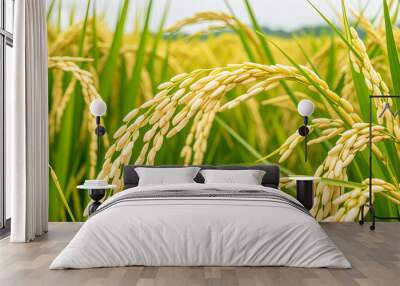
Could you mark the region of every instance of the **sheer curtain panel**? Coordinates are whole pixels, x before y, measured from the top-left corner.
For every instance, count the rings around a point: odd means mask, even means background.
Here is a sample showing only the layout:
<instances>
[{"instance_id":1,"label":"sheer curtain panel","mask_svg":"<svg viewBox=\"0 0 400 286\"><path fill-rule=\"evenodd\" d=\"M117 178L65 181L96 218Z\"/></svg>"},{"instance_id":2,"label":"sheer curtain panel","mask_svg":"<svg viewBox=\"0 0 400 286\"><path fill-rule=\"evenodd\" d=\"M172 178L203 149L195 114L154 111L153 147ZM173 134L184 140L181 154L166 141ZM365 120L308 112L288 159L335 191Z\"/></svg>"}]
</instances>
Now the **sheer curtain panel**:
<instances>
[{"instance_id":1,"label":"sheer curtain panel","mask_svg":"<svg viewBox=\"0 0 400 286\"><path fill-rule=\"evenodd\" d=\"M13 91L10 97L6 98L6 187L11 189L12 206L11 215L11 233L10 242L28 242L48 231L48 222L48 126L47 47L46 16L46 0L17 0L15 4L14 33L14 54Z\"/></svg>"}]
</instances>

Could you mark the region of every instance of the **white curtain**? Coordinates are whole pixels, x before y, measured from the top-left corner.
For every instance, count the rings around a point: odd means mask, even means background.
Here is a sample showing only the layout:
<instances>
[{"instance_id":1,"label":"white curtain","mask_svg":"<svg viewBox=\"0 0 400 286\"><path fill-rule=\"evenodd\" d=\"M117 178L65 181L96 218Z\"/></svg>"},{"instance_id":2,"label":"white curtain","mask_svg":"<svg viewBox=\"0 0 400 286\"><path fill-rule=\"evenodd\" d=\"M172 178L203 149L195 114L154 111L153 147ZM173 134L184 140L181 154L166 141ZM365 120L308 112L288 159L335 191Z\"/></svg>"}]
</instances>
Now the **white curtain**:
<instances>
[{"instance_id":1,"label":"white curtain","mask_svg":"<svg viewBox=\"0 0 400 286\"><path fill-rule=\"evenodd\" d=\"M47 50L46 13L46 0L16 0L15 4L14 33L14 50L13 93L6 100L6 187L11 189L11 231L10 242L25 242L30 241L46 232L48 227L48 129Z\"/></svg>"}]
</instances>

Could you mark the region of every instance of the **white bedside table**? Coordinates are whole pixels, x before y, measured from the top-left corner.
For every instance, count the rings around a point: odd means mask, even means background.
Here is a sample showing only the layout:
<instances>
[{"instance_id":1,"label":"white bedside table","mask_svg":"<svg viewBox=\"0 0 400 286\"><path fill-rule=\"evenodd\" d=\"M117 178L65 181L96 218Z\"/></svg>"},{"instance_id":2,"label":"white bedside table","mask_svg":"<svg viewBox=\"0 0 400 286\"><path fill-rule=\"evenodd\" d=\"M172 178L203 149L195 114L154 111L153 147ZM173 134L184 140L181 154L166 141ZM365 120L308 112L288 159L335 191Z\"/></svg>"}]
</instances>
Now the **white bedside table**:
<instances>
[{"instance_id":1,"label":"white bedside table","mask_svg":"<svg viewBox=\"0 0 400 286\"><path fill-rule=\"evenodd\" d=\"M319 177L307 176L290 176L286 179L296 181L296 186L297 192L296 196L298 201L302 203L306 209L310 210L312 208L313 204L313 182L319 180Z\"/></svg>"},{"instance_id":2,"label":"white bedside table","mask_svg":"<svg viewBox=\"0 0 400 286\"><path fill-rule=\"evenodd\" d=\"M83 190L87 190L88 192L89 197L93 200L93 203L88 207L88 211L89 217L93 212L97 211L96 210L101 204L100 200L105 196L106 190L113 189L117 187L116 185L106 185L102 186L88 185L80 185L76 187L78 188L76 189Z\"/></svg>"}]
</instances>

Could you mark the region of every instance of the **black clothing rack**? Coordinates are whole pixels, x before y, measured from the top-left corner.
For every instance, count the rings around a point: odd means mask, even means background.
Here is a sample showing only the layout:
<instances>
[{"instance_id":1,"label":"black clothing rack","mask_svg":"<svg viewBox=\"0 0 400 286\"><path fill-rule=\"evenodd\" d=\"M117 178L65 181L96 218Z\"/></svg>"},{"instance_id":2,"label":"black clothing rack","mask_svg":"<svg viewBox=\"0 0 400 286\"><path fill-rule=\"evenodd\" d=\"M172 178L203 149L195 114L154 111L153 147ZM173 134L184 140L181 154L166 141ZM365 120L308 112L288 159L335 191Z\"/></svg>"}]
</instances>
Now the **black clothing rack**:
<instances>
[{"instance_id":1,"label":"black clothing rack","mask_svg":"<svg viewBox=\"0 0 400 286\"><path fill-rule=\"evenodd\" d=\"M372 223L370 226L370 230L375 230L375 225L376 219L385 220L391 220L395 219L400 220L400 216L394 217L389 217L381 216L377 215L372 198L372 176L373 178L372 169L372 130L373 118L372 107L373 99L378 98L395 98L400 99L400 96L392 95L370 95L369 98L369 197L368 206L370 210L370 213L372 217ZM361 218L359 222L361 225L364 224L364 204L361 208ZM400 116L400 113L397 115ZM395 114L397 114L397 110Z\"/></svg>"}]
</instances>

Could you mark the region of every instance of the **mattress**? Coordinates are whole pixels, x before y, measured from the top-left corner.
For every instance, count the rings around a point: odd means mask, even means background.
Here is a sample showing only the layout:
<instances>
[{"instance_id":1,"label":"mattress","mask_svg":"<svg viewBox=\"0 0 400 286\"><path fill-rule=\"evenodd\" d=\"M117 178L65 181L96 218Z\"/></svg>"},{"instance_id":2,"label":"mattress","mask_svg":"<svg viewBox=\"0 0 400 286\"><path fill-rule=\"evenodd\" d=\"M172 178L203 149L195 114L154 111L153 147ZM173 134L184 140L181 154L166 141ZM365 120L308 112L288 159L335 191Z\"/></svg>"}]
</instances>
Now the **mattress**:
<instances>
[{"instance_id":1,"label":"mattress","mask_svg":"<svg viewBox=\"0 0 400 286\"><path fill-rule=\"evenodd\" d=\"M315 220L301 204L293 198L277 189L254 185L224 184L193 184L143 186L131 188L117 194L105 201L81 228L72 240L50 265L50 269L110 267L141 265L148 266L277 266L351 268L350 264L343 254Z\"/></svg>"}]
</instances>

